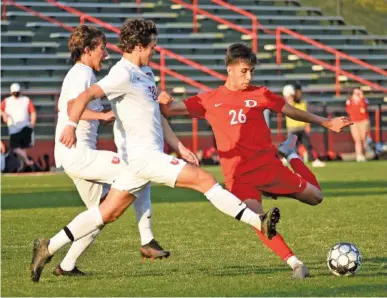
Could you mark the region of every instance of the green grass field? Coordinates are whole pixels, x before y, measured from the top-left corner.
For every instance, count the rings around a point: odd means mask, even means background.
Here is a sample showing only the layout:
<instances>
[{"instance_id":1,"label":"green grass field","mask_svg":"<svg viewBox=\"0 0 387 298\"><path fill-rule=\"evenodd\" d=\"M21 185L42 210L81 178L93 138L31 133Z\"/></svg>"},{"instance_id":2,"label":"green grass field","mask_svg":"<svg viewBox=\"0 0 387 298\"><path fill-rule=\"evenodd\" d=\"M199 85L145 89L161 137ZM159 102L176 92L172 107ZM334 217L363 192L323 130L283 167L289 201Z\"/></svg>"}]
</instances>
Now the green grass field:
<instances>
[{"instance_id":1,"label":"green grass field","mask_svg":"<svg viewBox=\"0 0 387 298\"><path fill-rule=\"evenodd\" d=\"M309 267L314 277L306 280L292 281L290 268L261 244L251 228L220 213L198 193L186 190L175 190L157 186L153 187L153 216L154 232L162 245L171 250L172 256L167 260L142 262L139 255L139 240L133 210L129 209L119 220L106 228L95 243L79 262L79 267L92 275L85 277L56 277L50 274L65 253L62 249L45 268L40 283L34 284L28 279L33 239L38 236L50 237L66 224L78 213L84 209L69 179L63 174L35 177L2 177L2 226L1 241L2 257L1 284L2 296L385 296L387 292L387 247L386 243L387 211L387 162L370 162L365 164L347 163L330 163L326 168L314 170L324 190L325 200L320 206L310 207L289 199L263 200L266 208L276 205L281 208L282 216L279 229L294 251ZM337 278L329 272L326 265L326 255L329 248L339 241L353 242L359 247L364 259L362 267L356 276ZM219 168L209 168L220 179Z\"/></svg>"}]
</instances>

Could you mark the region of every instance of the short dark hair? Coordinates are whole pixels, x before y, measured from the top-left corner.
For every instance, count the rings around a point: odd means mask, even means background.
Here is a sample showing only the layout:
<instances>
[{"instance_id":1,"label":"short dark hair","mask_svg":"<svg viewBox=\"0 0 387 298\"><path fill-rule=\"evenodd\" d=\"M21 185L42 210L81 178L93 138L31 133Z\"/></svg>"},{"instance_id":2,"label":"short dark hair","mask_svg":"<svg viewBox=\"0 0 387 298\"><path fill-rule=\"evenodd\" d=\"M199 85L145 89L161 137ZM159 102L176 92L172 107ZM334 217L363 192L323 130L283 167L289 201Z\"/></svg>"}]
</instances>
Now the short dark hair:
<instances>
[{"instance_id":1,"label":"short dark hair","mask_svg":"<svg viewBox=\"0 0 387 298\"><path fill-rule=\"evenodd\" d=\"M104 33L93 26L87 25L81 25L77 27L71 34L68 43L68 47L71 54L71 58L74 63L80 60L81 57L84 52L85 48L88 47L93 50L102 43L105 47L107 42L106 37Z\"/></svg>"},{"instance_id":2,"label":"short dark hair","mask_svg":"<svg viewBox=\"0 0 387 298\"><path fill-rule=\"evenodd\" d=\"M144 47L146 47L151 43L152 39L152 34L158 35L156 24L152 21L138 18L139 19L129 19L125 21L121 28L121 33L120 31L119 37L120 41L118 47L124 52L131 53L135 47L140 44Z\"/></svg>"},{"instance_id":3,"label":"short dark hair","mask_svg":"<svg viewBox=\"0 0 387 298\"><path fill-rule=\"evenodd\" d=\"M244 44L237 43L230 46L229 46L226 53L225 62L226 66L233 64L237 62L245 62L252 66L254 66L258 63L257 58L255 54L250 47Z\"/></svg>"},{"instance_id":4,"label":"short dark hair","mask_svg":"<svg viewBox=\"0 0 387 298\"><path fill-rule=\"evenodd\" d=\"M359 86L357 86L353 88L351 94L353 95L355 91L355 90L359 90L362 91L361 87Z\"/></svg>"}]
</instances>

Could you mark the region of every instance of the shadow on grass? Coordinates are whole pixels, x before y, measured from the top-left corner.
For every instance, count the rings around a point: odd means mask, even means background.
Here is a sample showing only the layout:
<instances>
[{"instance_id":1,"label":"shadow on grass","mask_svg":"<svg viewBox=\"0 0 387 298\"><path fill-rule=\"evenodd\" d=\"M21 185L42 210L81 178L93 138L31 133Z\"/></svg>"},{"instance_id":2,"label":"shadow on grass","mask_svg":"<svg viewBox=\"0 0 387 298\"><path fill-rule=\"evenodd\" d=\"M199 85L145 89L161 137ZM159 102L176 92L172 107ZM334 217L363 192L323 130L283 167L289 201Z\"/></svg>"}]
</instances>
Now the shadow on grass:
<instances>
[{"instance_id":1,"label":"shadow on grass","mask_svg":"<svg viewBox=\"0 0 387 298\"><path fill-rule=\"evenodd\" d=\"M4 194L1 199L2 209L22 209L41 208L64 207L70 207L83 206L83 203L75 190L73 191L43 192L39 192L16 194ZM359 197L363 198L366 195L387 195L387 182L379 180L379 181L340 182L325 182L321 184L326 197ZM155 184L152 189L152 202L157 203L203 202L207 202L205 198L202 194L191 190L179 188L180 189L173 189Z\"/></svg>"}]
</instances>

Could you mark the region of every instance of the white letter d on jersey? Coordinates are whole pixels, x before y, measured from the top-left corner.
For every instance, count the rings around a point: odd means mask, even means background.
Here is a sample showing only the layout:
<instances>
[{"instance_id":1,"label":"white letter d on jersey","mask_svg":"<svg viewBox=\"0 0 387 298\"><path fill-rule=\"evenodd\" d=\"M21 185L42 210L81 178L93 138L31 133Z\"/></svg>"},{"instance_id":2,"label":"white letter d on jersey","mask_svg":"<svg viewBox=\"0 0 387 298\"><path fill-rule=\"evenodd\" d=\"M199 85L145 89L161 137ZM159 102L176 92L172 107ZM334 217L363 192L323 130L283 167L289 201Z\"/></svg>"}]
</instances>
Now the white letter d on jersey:
<instances>
[{"instance_id":1,"label":"white letter d on jersey","mask_svg":"<svg viewBox=\"0 0 387 298\"><path fill-rule=\"evenodd\" d=\"M258 105L256 101L254 100L245 100L244 103L245 101L245 106L250 108L252 107L256 107Z\"/></svg>"}]
</instances>

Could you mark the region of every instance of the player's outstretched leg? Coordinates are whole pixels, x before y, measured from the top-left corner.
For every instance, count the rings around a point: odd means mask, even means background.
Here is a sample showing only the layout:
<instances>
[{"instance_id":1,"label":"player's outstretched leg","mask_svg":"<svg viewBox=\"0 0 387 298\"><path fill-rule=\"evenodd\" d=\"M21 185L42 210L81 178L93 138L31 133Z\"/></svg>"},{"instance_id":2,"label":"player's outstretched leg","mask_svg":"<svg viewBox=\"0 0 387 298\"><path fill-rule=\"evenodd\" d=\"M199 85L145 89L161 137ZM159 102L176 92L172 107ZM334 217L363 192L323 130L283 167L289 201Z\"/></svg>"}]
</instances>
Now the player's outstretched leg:
<instances>
[{"instance_id":1,"label":"player's outstretched leg","mask_svg":"<svg viewBox=\"0 0 387 298\"><path fill-rule=\"evenodd\" d=\"M274 208L267 213L261 216L249 209L246 204L230 192L220 186L211 174L200 168L188 164L184 166L176 180L176 186L179 187L191 188L204 194L209 201L219 210L224 213L250 225L261 231L264 235L266 237L270 239L276 235L276 225L280 218L280 213L278 208Z\"/></svg>"},{"instance_id":2,"label":"player's outstretched leg","mask_svg":"<svg viewBox=\"0 0 387 298\"><path fill-rule=\"evenodd\" d=\"M301 176L307 183L308 181L306 188L301 192L295 194L290 196L304 203L311 205L317 205L321 203L323 199L321 188L315 176L304 163L300 158L296 152L297 135L290 135L286 141L279 146L278 150L279 154L285 157L291 166L294 172Z\"/></svg>"},{"instance_id":3,"label":"player's outstretched leg","mask_svg":"<svg viewBox=\"0 0 387 298\"><path fill-rule=\"evenodd\" d=\"M49 239L38 238L34 240L33 250L33 254L31 266L30 268L31 272L31 280L34 282L39 282L40 277L42 272L45 265L51 261L52 256L49 252L48 247L49 243Z\"/></svg>"},{"instance_id":4,"label":"player's outstretched leg","mask_svg":"<svg viewBox=\"0 0 387 298\"><path fill-rule=\"evenodd\" d=\"M270 239L266 238L260 230L254 229L257 234L264 245L265 245L270 249L292 268L293 272L293 277L298 278L304 278L309 276L309 272L304 264L299 260L286 243L280 233L276 233L276 235ZM244 201L249 208L260 215L264 213L261 202L261 198L257 196L256 198L248 198ZM246 198L246 195L240 193L241 198Z\"/></svg>"},{"instance_id":5,"label":"player's outstretched leg","mask_svg":"<svg viewBox=\"0 0 387 298\"><path fill-rule=\"evenodd\" d=\"M286 158L289 163L294 171L302 177L308 182L316 187L321 190L321 188L315 176L304 163L300 158L297 153L296 149L296 145L298 138L296 135L291 134L286 141L281 144L278 149L278 153L282 156Z\"/></svg>"}]
</instances>

